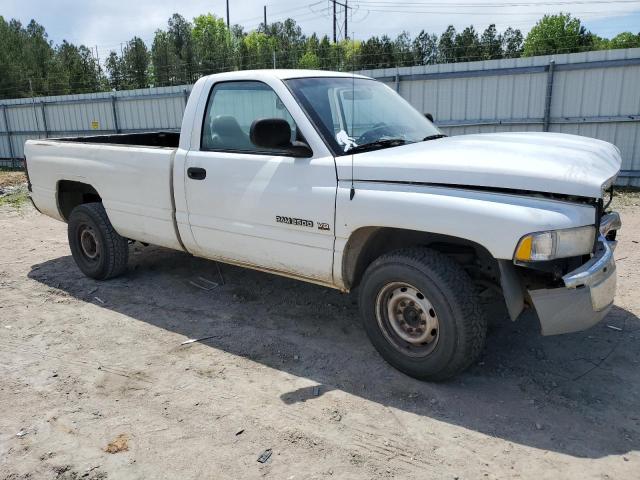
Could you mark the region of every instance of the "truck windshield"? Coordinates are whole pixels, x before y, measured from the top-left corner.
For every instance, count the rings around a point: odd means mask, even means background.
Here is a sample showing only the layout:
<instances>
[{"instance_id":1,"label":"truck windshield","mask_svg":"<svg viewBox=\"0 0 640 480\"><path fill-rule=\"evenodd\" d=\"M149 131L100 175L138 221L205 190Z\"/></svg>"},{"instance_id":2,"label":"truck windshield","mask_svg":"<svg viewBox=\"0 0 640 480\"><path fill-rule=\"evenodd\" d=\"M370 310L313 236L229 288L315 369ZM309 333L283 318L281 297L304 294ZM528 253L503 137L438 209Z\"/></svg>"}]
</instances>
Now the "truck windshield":
<instances>
[{"instance_id":1,"label":"truck windshield","mask_svg":"<svg viewBox=\"0 0 640 480\"><path fill-rule=\"evenodd\" d=\"M382 83L371 79L340 77L310 77L286 80L286 83L298 101L303 107L335 154L340 155L384 148L422 141L440 138L444 136L441 131L393 90Z\"/></svg>"}]
</instances>

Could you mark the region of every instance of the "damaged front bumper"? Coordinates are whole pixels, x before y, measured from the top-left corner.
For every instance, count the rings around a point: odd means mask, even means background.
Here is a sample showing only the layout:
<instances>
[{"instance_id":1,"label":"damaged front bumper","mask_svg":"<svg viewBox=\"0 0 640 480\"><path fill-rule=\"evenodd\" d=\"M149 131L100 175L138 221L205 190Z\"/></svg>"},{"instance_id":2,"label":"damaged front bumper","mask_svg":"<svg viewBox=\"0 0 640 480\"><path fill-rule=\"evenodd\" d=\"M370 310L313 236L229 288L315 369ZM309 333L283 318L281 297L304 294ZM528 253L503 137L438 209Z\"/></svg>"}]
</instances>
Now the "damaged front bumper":
<instances>
[{"instance_id":1,"label":"damaged front bumper","mask_svg":"<svg viewBox=\"0 0 640 480\"><path fill-rule=\"evenodd\" d=\"M616 230L621 227L620 216L616 213L611 213L603 217L600 227L600 234L594 254L590 260L577 269L561 277L566 287L561 288L529 290L528 292L538 315L543 335L553 335L578 331L586 329L598 323L608 312L613 304L616 288L616 269L613 252L617 242L606 239L610 230Z\"/></svg>"}]
</instances>

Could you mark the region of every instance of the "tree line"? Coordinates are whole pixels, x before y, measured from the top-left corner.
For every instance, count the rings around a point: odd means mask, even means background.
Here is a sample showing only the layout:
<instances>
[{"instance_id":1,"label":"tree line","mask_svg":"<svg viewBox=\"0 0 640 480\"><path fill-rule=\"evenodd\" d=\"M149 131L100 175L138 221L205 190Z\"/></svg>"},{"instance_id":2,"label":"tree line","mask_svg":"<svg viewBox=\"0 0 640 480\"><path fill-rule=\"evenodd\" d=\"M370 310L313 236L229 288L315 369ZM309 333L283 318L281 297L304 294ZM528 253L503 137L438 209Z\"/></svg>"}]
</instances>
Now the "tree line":
<instances>
[{"instance_id":1,"label":"tree line","mask_svg":"<svg viewBox=\"0 0 640 480\"><path fill-rule=\"evenodd\" d=\"M472 25L458 31L452 25L439 35L422 30L416 37L404 32L393 39L387 35L373 36L363 41L346 39L333 44L327 36L306 35L293 19L261 25L257 30L247 32L239 25L227 26L223 19L211 14L197 16L191 21L176 13L169 18L166 29L157 29L150 47L138 35L122 45L120 52L114 51L101 63L91 49L83 45L77 46L66 41L56 45L49 39L44 27L33 20L24 26L16 19L6 20L0 15L0 98L11 98L78 93L188 84L207 74L253 68L312 68L336 70L355 70L484 60L607 49L640 47L640 33L623 32L610 39L600 37L588 31L579 19L568 14L544 15L524 38L522 31L509 27L500 33L493 24L480 33Z\"/></svg>"}]
</instances>

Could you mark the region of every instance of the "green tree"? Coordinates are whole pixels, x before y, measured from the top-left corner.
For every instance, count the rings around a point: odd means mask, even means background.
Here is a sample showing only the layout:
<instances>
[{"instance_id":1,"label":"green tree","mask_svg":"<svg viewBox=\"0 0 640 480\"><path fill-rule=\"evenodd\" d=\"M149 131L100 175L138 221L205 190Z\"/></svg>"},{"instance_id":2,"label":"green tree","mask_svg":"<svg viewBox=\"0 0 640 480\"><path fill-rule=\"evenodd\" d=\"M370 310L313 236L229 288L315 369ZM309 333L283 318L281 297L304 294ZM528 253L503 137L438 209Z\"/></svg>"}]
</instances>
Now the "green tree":
<instances>
[{"instance_id":1,"label":"green tree","mask_svg":"<svg viewBox=\"0 0 640 480\"><path fill-rule=\"evenodd\" d=\"M319 68L327 70L330 69L334 69L334 70L338 68L339 62L334 61L332 45L327 35L324 35L320 41L318 45L317 54L319 61Z\"/></svg>"},{"instance_id":2,"label":"green tree","mask_svg":"<svg viewBox=\"0 0 640 480\"><path fill-rule=\"evenodd\" d=\"M307 69L316 69L320 67L320 61L318 57L315 53L311 51L307 51L300 59L298 63L298 68Z\"/></svg>"},{"instance_id":3,"label":"green tree","mask_svg":"<svg viewBox=\"0 0 640 480\"><path fill-rule=\"evenodd\" d=\"M231 35L224 20L211 14L197 16L194 19L192 33L194 53L196 59L199 67L198 73L203 75L231 70L234 66L233 46L231 40Z\"/></svg>"},{"instance_id":4,"label":"green tree","mask_svg":"<svg viewBox=\"0 0 640 480\"><path fill-rule=\"evenodd\" d=\"M243 42L243 53L239 67L243 69L256 68L273 68L275 49L275 39L264 33L254 31L245 36Z\"/></svg>"},{"instance_id":5,"label":"green tree","mask_svg":"<svg viewBox=\"0 0 640 480\"><path fill-rule=\"evenodd\" d=\"M349 39L341 40L338 45L341 61L341 65L340 70L345 70L350 71L355 70L358 64L358 60L362 54L362 42L360 41Z\"/></svg>"},{"instance_id":6,"label":"green tree","mask_svg":"<svg viewBox=\"0 0 640 480\"><path fill-rule=\"evenodd\" d=\"M439 39L438 44L438 63L447 63L456 61L455 47L456 29L450 24L442 34Z\"/></svg>"},{"instance_id":7,"label":"green tree","mask_svg":"<svg viewBox=\"0 0 640 480\"><path fill-rule=\"evenodd\" d=\"M378 62L379 68L387 68L397 66L394 49L394 45L390 38L386 35L384 35L380 38L381 44L381 50L379 55Z\"/></svg>"},{"instance_id":8,"label":"green tree","mask_svg":"<svg viewBox=\"0 0 640 480\"><path fill-rule=\"evenodd\" d=\"M105 67L108 74L108 85L113 90L121 90L125 88L124 69L122 60L115 51L111 51L105 62Z\"/></svg>"},{"instance_id":9,"label":"green tree","mask_svg":"<svg viewBox=\"0 0 640 480\"><path fill-rule=\"evenodd\" d=\"M297 66L299 59L305 52L305 38L300 27L293 19L289 18L282 22L276 22L269 24L265 34L274 41L274 46L277 53L277 68L294 68Z\"/></svg>"},{"instance_id":10,"label":"green tree","mask_svg":"<svg viewBox=\"0 0 640 480\"><path fill-rule=\"evenodd\" d=\"M125 85L129 88L145 88L149 87L150 81L150 54L144 42L139 37L135 37L127 43L123 51L122 59L122 63L124 74Z\"/></svg>"},{"instance_id":11,"label":"green tree","mask_svg":"<svg viewBox=\"0 0 640 480\"><path fill-rule=\"evenodd\" d=\"M437 63L438 59L438 39L437 35L428 33L423 30L414 38L413 43L414 63L421 65L425 65Z\"/></svg>"},{"instance_id":12,"label":"green tree","mask_svg":"<svg viewBox=\"0 0 640 480\"><path fill-rule=\"evenodd\" d=\"M201 74L249 68L271 68L275 65L279 68L317 68L349 71L361 68L376 68L502 58L605 49L640 47L640 33L623 32L610 39L599 37L586 30L579 20L568 14L546 15L532 28L524 41L521 30L509 27L500 35L492 23L479 35L472 25L459 32L451 25L438 37L423 30L414 39L405 31L392 40L387 36L373 36L362 42L344 40L334 44L327 36L305 35L299 25L292 19L260 26L256 31L246 33L239 24L227 29L224 20L212 14L199 15L190 22L177 13L168 20L167 29L156 30L150 52L141 39L135 36L120 53L111 52L104 62L107 77L89 48L64 41L56 46L49 39L44 27L33 20L25 25L16 19L7 20L0 15L0 97L4 98L97 91L105 88L120 89L193 83Z\"/></svg>"},{"instance_id":13,"label":"green tree","mask_svg":"<svg viewBox=\"0 0 640 480\"><path fill-rule=\"evenodd\" d=\"M573 17L569 14L560 13L556 15L546 15L540 20L536 24L530 31L524 41L523 56L547 55L561 53L569 53L590 50L594 44L594 36L586 30L579 19Z\"/></svg>"},{"instance_id":14,"label":"green tree","mask_svg":"<svg viewBox=\"0 0 640 480\"><path fill-rule=\"evenodd\" d=\"M244 37L247 36L242 26L237 24L231 26L230 32L231 38L231 54L233 58L230 67L236 70L240 68L240 60L243 50Z\"/></svg>"},{"instance_id":15,"label":"green tree","mask_svg":"<svg viewBox=\"0 0 640 480\"><path fill-rule=\"evenodd\" d=\"M636 34L629 32L622 32L611 39L608 43L608 48L612 49L629 48L636 48L640 47L640 33Z\"/></svg>"},{"instance_id":16,"label":"green tree","mask_svg":"<svg viewBox=\"0 0 640 480\"><path fill-rule=\"evenodd\" d=\"M482 35L480 40L482 53L482 58L488 60L502 58L503 54L502 47L502 39L500 35L498 35L495 24L490 24L485 30Z\"/></svg>"},{"instance_id":17,"label":"green tree","mask_svg":"<svg viewBox=\"0 0 640 480\"><path fill-rule=\"evenodd\" d=\"M367 69L374 69L379 67L379 60L381 56L382 48L382 44L380 40L376 35L362 42L357 61L358 68Z\"/></svg>"},{"instance_id":18,"label":"green tree","mask_svg":"<svg viewBox=\"0 0 640 480\"><path fill-rule=\"evenodd\" d=\"M61 68L55 55L55 51L47 36L45 28L33 20L25 27L19 20L11 19L8 23L0 15L0 95L5 98L27 97L33 94L37 96L57 92L59 88L63 92L69 87L65 77L51 74L62 74Z\"/></svg>"},{"instance_id":19,"label":"green tree","mask_svg":"<svg viewBox=\"0 0 640 480\"><path fill-rule=\"evenodd\" d=\"M502 49L504 58L517 58L522 55L523 35L519 29L515 29L508 27L504 32L501 37L502 45Z\"/></svg>"},{"instance_id":20,"label":"green tree","mask_svg":"<svg viewBox=\"0 0 640 480\"><path fill-rule=\"evenodd\" d=\"M61 70L67 84L63 87L66 93L75 92L93 92L97 91L101 88L102 78L102 71L96 60L89 49L83 45L78 47L64 40L63 43L56 48L56 54L57 60L62 68Z\"/></svg>"},{"instance_id":21,"label":"green tree","mask_svg":"<svg viewBox=\"0 0 640 480\"><path fill-rule=\"evenodd\" d=\"M192 83L196 78L195 73L196 67L194 50L192 36L192 24L179 14L175 13L168 21L168 34L174 56L173 55L174 63L173 68L176 84Z\"/></svg>"},{"instance_id":22,"label":"green tree","mask_svg":"<svg viewBox=\"0 0 640 480\"><path fill-rule=\"evenodd\" d=\"M13 60L25 62L27 69L28 78L31 82L32 87L30 87L35 95L44 95L48 93L50 86L60 86L58 80L48 76L50 67L56 63L54 48L53 50L52 43L49 41L44 27L33 20L31 20L24 31L24 43L22 47L22 52Z\"/></svg>"},{"instance_id":23,"label":"green tree","mask_svg":"<svg viewBox=\"0 0 640 480\"><path fill-rule=\"evenodd\" d=\"M24 97L28 95L28 83L26 80L27 59L22 57L21 52L24 41L24 31L20 22L12 19L9 23L0 15L0 73L0 98Z\"/></svg>"},{"instance_id":24,"label":"green tree","mask_svg":"<svg viewBox=\"0 0 640 480\"><path fill-rule=\"evenodd\" d=\"M393 42L393 55L394 59L393 63L398 66L410 66L414 64L413 43L411 37L408 32L404 31L400 34L399 34Z\"/></svg>"},{"instance_id":25,"label":"green tree","mask_svg":"<svg viewBox=\"0 0 640 480\"><path fill-rule=\"evenodd\" d=\"M155 86L166 86L176 84L175 72L176 58L168 33L162 30L157 30L154 35L154 39L152 44L151 53L152 70L153 82Z\"/></svg>"},{"instance_id":26,"label":"green tree","mask_svg":"<svg viewBox=\"0 0 640 480\"><path fill-rule=\"evenodd\" d=\"M455 61L460 62L477 61L482 59L482 48L477 34L473 26L468 26L461 33L456 34L454 43L455 45Z\"/></svg>"}]
</instances>

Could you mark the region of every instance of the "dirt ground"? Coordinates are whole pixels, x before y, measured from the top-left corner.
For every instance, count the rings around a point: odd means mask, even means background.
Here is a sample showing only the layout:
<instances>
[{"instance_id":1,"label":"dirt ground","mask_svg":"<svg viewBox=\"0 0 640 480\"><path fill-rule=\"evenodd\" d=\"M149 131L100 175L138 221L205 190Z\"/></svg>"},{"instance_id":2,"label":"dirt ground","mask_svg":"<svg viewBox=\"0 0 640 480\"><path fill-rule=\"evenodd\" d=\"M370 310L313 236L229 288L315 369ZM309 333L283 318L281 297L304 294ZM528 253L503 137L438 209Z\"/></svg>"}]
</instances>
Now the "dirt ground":
<instances>
[{"instance_id":1,"label":"dirt ground","mask_svg":"<svg viewBox=\"0 0 640 480\"><path fill-rule=\"evenodd\" d=\"M127 276L101 283L85 278L74 265L67 245L65 225L36 213L30 206L0 208L0 479L174 479L178 478L365 479L506 479L640 479L640 305L640 201L632 199L621 206L624 225L617 251L619 287L615 306L604 322L584 333L542 338L532 313L513 324L496 314L482 361L452 381L440 385L416 381L392 369L377 354L361 329L354 296L262 273L220 265L224 285L206 292L189 282L222 281L215 263L164 249L134 247ZM272 454L264 464L256 460L268 448ZM207 338L181 346L187 339Z\"/></svg>"}]
</instances>

